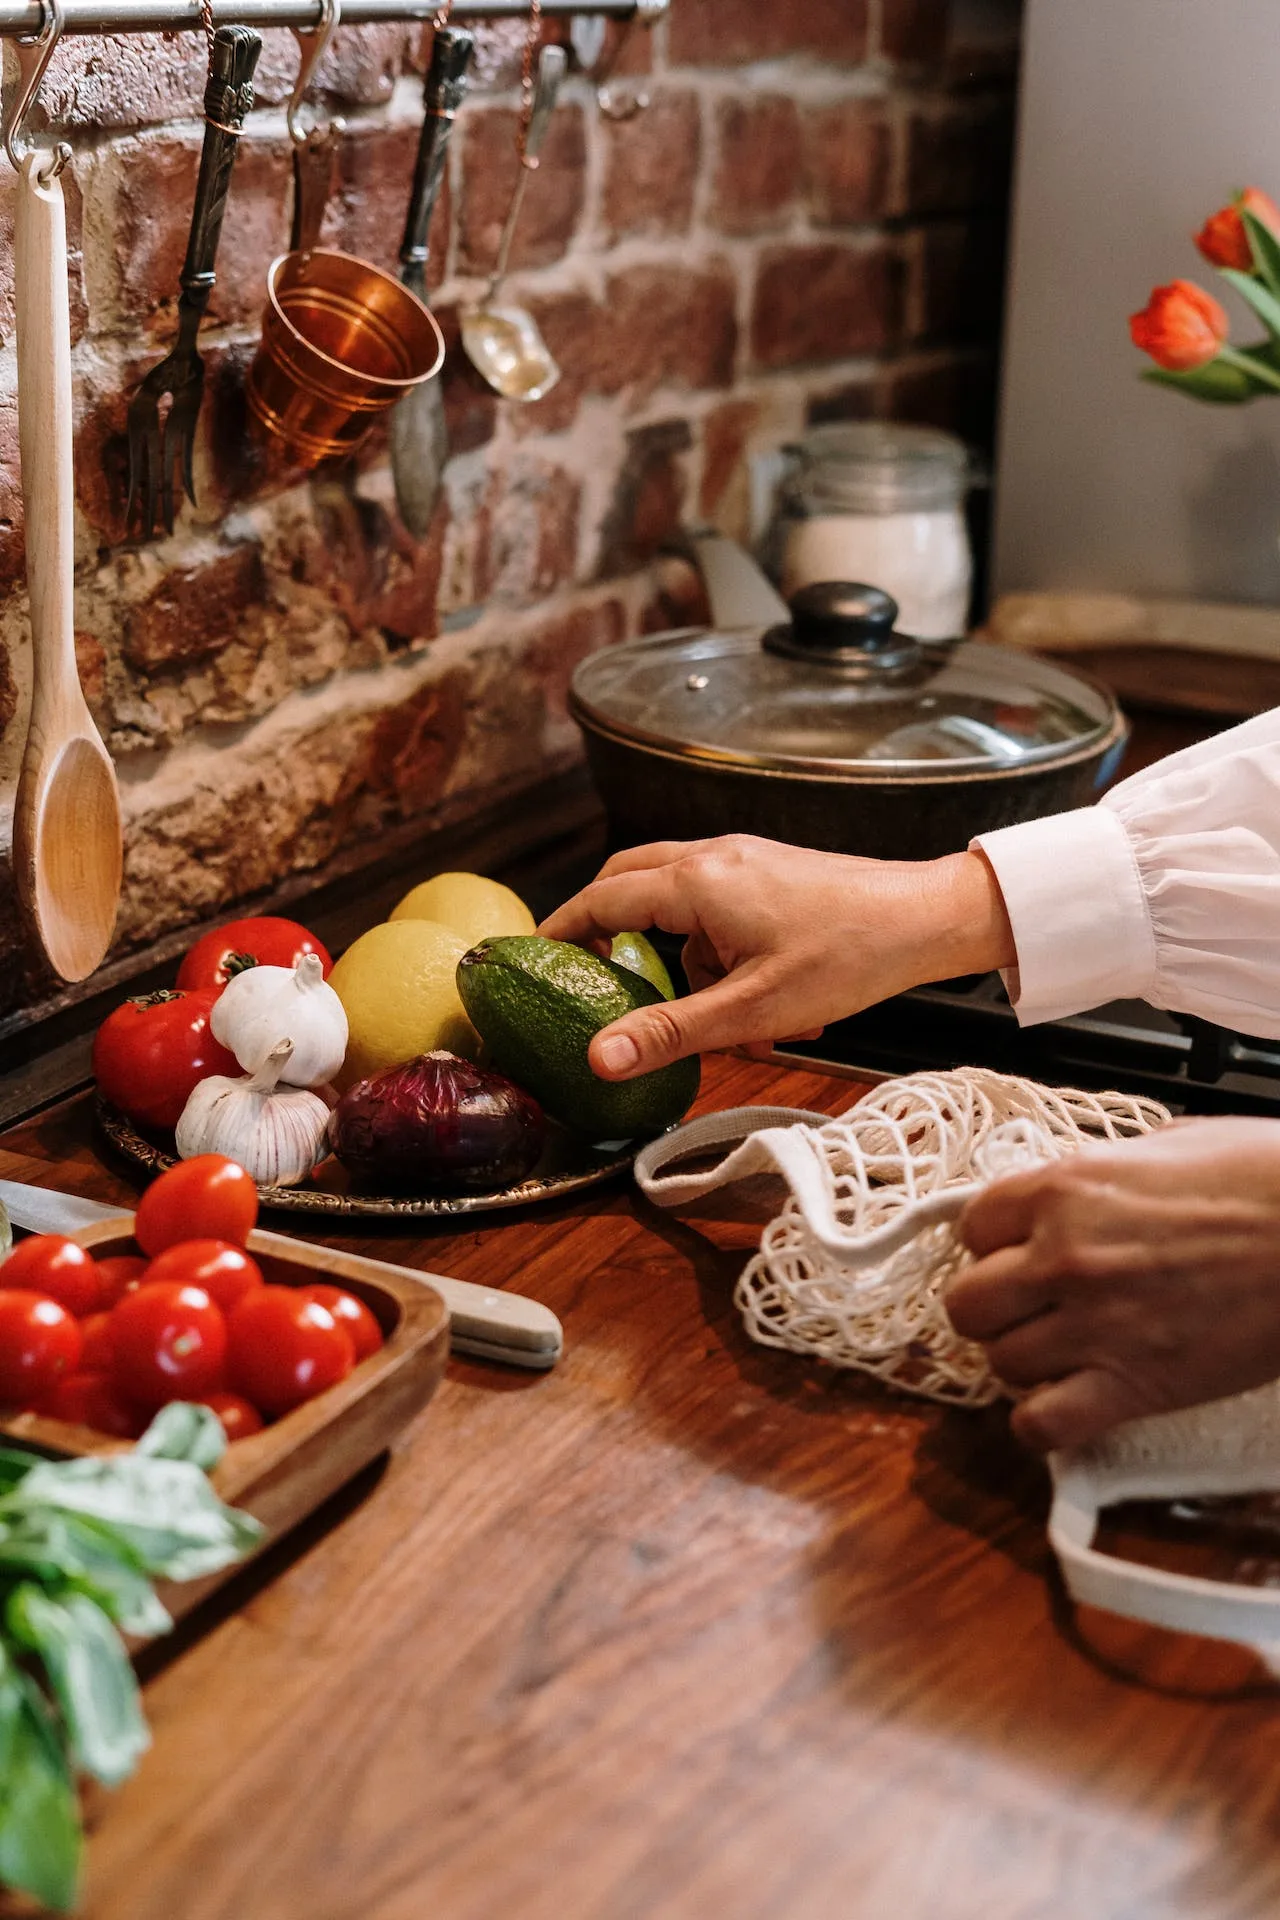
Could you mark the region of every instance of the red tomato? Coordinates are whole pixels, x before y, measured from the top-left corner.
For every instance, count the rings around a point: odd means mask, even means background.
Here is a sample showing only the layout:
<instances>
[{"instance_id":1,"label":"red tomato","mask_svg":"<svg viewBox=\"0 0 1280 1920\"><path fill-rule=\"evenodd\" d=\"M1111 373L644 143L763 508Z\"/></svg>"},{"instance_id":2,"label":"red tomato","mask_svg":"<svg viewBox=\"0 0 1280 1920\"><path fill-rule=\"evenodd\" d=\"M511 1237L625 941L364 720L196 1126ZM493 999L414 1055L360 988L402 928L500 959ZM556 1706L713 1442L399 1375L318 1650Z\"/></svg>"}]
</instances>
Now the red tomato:
<instances>
[{"instance_id":1,"label":"red tomato","mask_svg":"<svg viewBox=\"0 0 1280 1920\"><path fill-rule=\"evenodd\" d=\"M195 1084L214 1073L236 1077L241 1072L234 1056L215 1041L209 1029L209 1016L220 989L197 993L162 992L123 1003L100 1026L93 1047L93 1073L101 1095L138 1125L166 1132L175 1128Z\"/></svg>"},{"instance_id":2,"label":"red tomato","mask_svg":"<svg viewBox=\"0 0 1280 1920\"><path fill-rule=\"evenodd\" d=\"M39 1410L48 1416L92 1428L101 1433L124 1439L140 1439L148 1422L146 1415L130 1405L121 1397L106 1372L83 1370L66 1376Z\"/></svg>"},{"instance_id":3,"label":"red tomato","mask_svg":"<svg viewBox=\"0 0 1280 1920\"><path fill-rule=\"evenodd\" d=\"M384 1337L372 1310L354 1295L333 1285L317 1284L299 1289L301 1297L316 1302L329 1311L340 1326L346 1330L351 1339L357 1363L381 1349Z\"/></svg>"},{"instance_id":4,"label":"red tomato","mask_svg":"<svg viewBox=\"0 0 1280 1920\"><path fill-rule=\"evenodd\" d=\"M224 1316L206 1292L196 1287L169 1283L141 1286L111 1310L112 1380L124 1397L151 1412L173 1400L197 1398L222 1386L227 1347L227 1328Z\"/></svg>"},{"instance_id":5,"label":"red tomato","mask_svg":"<svg viewBox=\"0 0 1280 1920\"><path fill-rule=\"evenodd\" d=\"M82 1333L75 1319L58 1302L34 1291L0 1289L0 1401L12 1406L33 1407L47 1399L62 1377L78 1368L82 1346Z\"/></svg>"},{"instance_id":6,"label":"red tomato","mask_svg":"<svg viewBox=\"0 0 1280 1920\"><path fill-rule=\"evenodd\" d=\"M97 1266L104 1293L104 1306L110 1308L128 1292L136 1289L147 1266L147 1261L141 1257L120 1255L98 1260Z\"/></svg>"},{"instance_id":7,"label":"red tomato","mask_svg":"<svg viewBox=\"0 0 1280 1920\"><path fill-rule=\"evenodd\" d=\"M111 1371L114 1349L113 1337L111 1331L111 1313L104 1311L92 1315L81 1322L82 1348L80 1363L80 1371L105 1374Z\"/></svg>"},{"instance_id":8,"label":"red tomato","mask_svg":"<svg viewBox=\"0 0 1280 1920\"><path fill-rule=\"evenodd\" d=\"M305 927L285 918L257 917L237 920L202 937L187 954L180 967L177 983L182 990L225 986L234 975L254 965L271 965L292 968L308 953L320 956L326 978L334 963L324 946Z\"/></svg>"},{"instance_id":9,"label":"red tomato","mask_svg":"<svg viewBox=\"0 0 1280 1920\"><path fill-rule=\"evenodd\" d=\"M172 1282L204 1289L224 1313L229 1313L245 1293L263 1285L263 1276L256 1262L240 1247L215 1239L188 1240L167 1248L152 1261L146 1272L143 1285Z\"/></svg>"},{"instance_id":10,"label":"red tomato","mask_svg":"<svg viewBox=\"0 0 1280 1920\"><path fill-rule=\"evenodd\" d=\"M251 1291L234 1310L229 1319L228 1373L232 1385L268 1415L282 1415L344 1379L355 1366L355 1350L350 1336L327 1309L288 1287L267 1286Z\"/></svg>"},{"instance_id":11,"label":"red tomato","mask_svg":"<svg viewBox=\"0 0 1280 1920\"><path fill-rule=\"evenodd\" d=\"M229 1442L241 1439L264 1430L265 1423L260 1413L248 1400L233 1392L216 1392L203 1396L200 1403L214 1411L221 1420Z\"/></svg>"},{"instance_id":12,"label":"red tomato","mask_svg":"<svg viewBox=\"0 0 1280 1920\"><path fill-rule=\"evenodd\" d=\"M37 1235L20 1242L0 1267L0 1289L15 1288L37 1293L56 1300L73 1316L82 1317L98 1311L105 1303L105 1291L96 1263L88 1252L71 1239L54 1235Z\"/></svg>"},{"instance_id":13,"label":"red tomato","mask_svg":"<svg viewBox=\"0 0 1280 1920\"><path fill-rule=\"evenodd\" d=\"M256 1222L258 1211L257 1190L249 1174L234 1161L213 1153L195 1157L168 1170L147 1189L138 1205L134 1236L144 1252L153 1258L170 1247L191 1240L216 1239L243 1247Z\"/></svg>"}]
</instances>

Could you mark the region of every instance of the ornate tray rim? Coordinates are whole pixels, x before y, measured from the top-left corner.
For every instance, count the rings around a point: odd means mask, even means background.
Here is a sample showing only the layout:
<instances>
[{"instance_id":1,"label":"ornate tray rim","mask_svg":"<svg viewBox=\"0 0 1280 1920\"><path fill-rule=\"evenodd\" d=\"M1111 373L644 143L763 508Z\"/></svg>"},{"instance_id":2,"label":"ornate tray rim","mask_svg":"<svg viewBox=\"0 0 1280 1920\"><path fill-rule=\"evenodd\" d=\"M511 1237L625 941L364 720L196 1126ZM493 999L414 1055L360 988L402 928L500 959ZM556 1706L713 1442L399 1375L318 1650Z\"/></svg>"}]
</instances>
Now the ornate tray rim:
<instances>
[{"instance_id":1,"label":"ornate tray rim","mask_svg":"<svg viewBox=\"0 0 1280 1920\"><path fill-rule=\"evenodd\" d=\"M638 1142L613 1149L580 1172L532 1176L518 1185L494 1193L451 1197L389 1196L332 1193L314 1187L258 1188L261 1206L272 1211L332 1218L443 1219L493 1211L502 1211L562 1198L591 1189L629 1170L640 1147ZM141 1134L120 1111L99 1095L95 1096L95 1119L108 1141L123 1157L149 1174L158 1174L177 1164L177 1157ZM582 1151L585 1157L596 1151L584 1144Z\"/></svg>"}]
</instances>

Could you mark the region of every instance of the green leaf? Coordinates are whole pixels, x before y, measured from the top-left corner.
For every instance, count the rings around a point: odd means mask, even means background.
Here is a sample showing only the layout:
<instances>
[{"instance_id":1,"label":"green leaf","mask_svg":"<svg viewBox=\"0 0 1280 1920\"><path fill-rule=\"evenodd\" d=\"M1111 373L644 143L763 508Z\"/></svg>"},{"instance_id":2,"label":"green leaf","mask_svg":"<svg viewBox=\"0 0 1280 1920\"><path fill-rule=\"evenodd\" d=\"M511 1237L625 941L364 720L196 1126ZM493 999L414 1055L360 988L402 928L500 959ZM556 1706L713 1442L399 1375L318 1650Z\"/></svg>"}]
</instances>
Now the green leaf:
<instances>
[{"instance_id":1,"label":"green leaf","mask_svg":"<svg viewBox=\"0 0 1280 1920\"><path fill-rule=\"evenodd\" d=\"M265 1530L257 1520L221 1503L202 1470L187 1462L153 1458L133 1453L37 1464L15 1490L0 1500L0 1525L38 1508L75 1513L99 1522L128 1543L147 1574L178 1580L196 1579L222 1569L247 1556L261 1544Z\"/></svg>"},{"instance_id":2,"label":"green leaf","mask_svg":"<svg viewBox=\"0 0 1280 1920\"><path fill-rule=\"evenodd\" d=\"M76 1904L81 1852L79 1805L71 1773L50 1713L36 1684L0 1653L0 1848L0 1880L60 1912L69 1912Z\"/></svg>"},{"instance_id":3,"label":"green leaf","mask_svg":"<svg viewBox=\"0 0 1280 1920\"><path fill-rule=\"evenodd\" d=\"M23 1479L38 1462L40 1456L14 1448L0 1447L0 1494L7 1493Z\"/></svg>"},{"instance_id":4,"label":"green leaf","mask_svg":"<svg viewBox=\"0 0 1280 1920\"><path fill-rule=\"evenodd\" d=\"M12 1591L6 1609L6 1623L16 1639L42 1660L54 1696L64 1716L77 1765L108 1786L117 1786L133 1773L151 1738L142 1714L136 1678L120 1636L100 1607L82 1593L54 1599L29 1581Z\"/></svg>"},{"instance_id":5,"label":"green leaf","mask_svg":"<svg viewBox=\"0 0 1280 1920\"><path fill-rule=\"evenodd\" d=\"M1248 274L1231 268L1221 268L1222 277L1240 293L1268 329L1273 339L1280 339L1280 299L1270 289Z\"/></svg>"},{"instance_id":6,"label":"green leaf","mask_svg":"<svg viewBox=\"0 0 1280 1920\"><path fill-rule=\"evenodd\" d=\"M97 1602L122 1631L142 1637L153 1638L172 1630L172 1619L157 1598L134 1550L124 1539L85 1517L45 1510L36 1510L0 1531L0 1570L21 1573L40 1580L52 1589L81 1591Z\"/></svg>"},{"instance_id":7,"label":"green leaf","mask_svg":"<svg viewBox=\"0 0 1280 1920\"><path fill-rule=\"evenodd\" d=\"M193 1403L173 1402L161 1410L138 1442L135 1452L148 1457L187 1461L208 1473L218 1465L227 1449L227 1436L221 1421L211 1408Z\"/></svg>"},{"instance_id":8,"label":"green leaf","mask_svg":"<svg viewBox=\"0 0 1280 1920\"><path fill-rule=\"evenodd\" d=\"M1250 246L1256 271L1272 293L1280 300L1280 241L1268 226L1249 211L1241 206L1240 214Z\"/></svg>"},{"instance_id":9,"label":"green leaf","mask_svg":"<svg viewBox=\"0 0 1280 1920\"><path fill-rule=\"evenodd\" d=\"M1202 367L1182 372L1153 368L1145 370L1142 376L1148 383L1175 389L1193 399L1216 404L1239 404L1250 400L1269 390L1260 382L1253 381L1244 370L1215 360Z\"/></svg>"}]
</instances>

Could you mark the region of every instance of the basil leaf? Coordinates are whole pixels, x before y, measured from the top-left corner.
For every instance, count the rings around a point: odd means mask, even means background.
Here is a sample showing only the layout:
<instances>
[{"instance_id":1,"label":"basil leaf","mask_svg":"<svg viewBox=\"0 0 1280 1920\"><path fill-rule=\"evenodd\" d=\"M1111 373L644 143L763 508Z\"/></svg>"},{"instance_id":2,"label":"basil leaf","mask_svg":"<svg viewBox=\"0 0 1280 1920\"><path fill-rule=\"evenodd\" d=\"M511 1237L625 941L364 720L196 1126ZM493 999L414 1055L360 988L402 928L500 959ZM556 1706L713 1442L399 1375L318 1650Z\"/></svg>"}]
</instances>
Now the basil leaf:
<instances>
[{"instance_id":1,"label":"basil leaf","mask_svg":"<svg viewBox=\"0 0 1280 1920\"><path fill-rule=\"evenodd\" d=\"M260 1545L266 1531L257 1520L221 1503L203 1472L187 1462L145 1457L135 1453L37 1464L17 1489L0 1500L0 1524L40 1507L80 1514L101 1523L126 1540L149 1575L180 1580L199 1578L233 1564Z\"/></svg>"},{"instance_id":2,"label":"basil leaf","mask_svg":"<svg viewBox=\"0 0 1280 1920\"><path fill-rule=\"evenodd\" d=\"M22 1480L37 1463L40 1456L14 1448L0 1447L0 1494L7 1493Z\"/></svg>"},{"instance_id":3,"label":"basil leaf","mask_svg":"<svg viewBox=\"0 0 1280 1920\"><path fill-rule=\"evenodd\" d=\"M76 1904L81 1848L79 1808L71 1773L48 1708L37 1686L0 1652L0 1840L0 1879L59 1912L69 1912Z\"/></svg>"},{"instance_id":4,"label":"basil leaf","mask_svg":"<svg viewBox=\"0 0 1280 1920\"><path fill-rule=\"evenodd\" d=\"M172 1402L161 1410L136 1445L136 1454L148 1457L187 1461L208 1473L218 1465L227 1449L226 1431L216 1413L208 1407L192 1403Z\"/></svg>"},{"instance_id":5,"label":"basil leaf","mask_svg":"<svg viewBox=\"0 0 1280 1920\"><path fill-rule=\"evenodd\" d=\"M169 1632L173 1624L128 1542L83 1516L37 1510L0 1532L0 1569L24 1573L55 1589L66 1588L84 1593L101 1607L123 1632L150 1638Z\"/></svg>"},{"instance_id":6,"label":"basil leaf","mask_svg":"<svg viewBox=\"0 0 1280 1920\"><path fill-rule=\"evenodd\" d=\"M137 1682L120 1636L102 1610L86 1596L74 1593L55 1600L30 1581L14 1588L6 1608L6 1622L15 1639L42 1659L52 1692L65 1719L77 1765L108 1786L119 1785L132 1774L151 1741L141 1710Z\"/></svg>"}]
</instances>

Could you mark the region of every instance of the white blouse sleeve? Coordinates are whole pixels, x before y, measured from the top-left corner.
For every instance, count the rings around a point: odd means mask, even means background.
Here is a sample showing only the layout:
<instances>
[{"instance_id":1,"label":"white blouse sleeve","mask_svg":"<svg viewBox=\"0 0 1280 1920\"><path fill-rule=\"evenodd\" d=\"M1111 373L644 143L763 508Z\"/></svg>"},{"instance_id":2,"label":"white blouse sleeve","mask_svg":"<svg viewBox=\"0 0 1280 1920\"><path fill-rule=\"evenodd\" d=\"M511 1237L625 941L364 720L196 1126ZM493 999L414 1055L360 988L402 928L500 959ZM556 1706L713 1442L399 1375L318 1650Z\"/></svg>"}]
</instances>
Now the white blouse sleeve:
<instances>
[{"instance_id":1,"label":"white blouse sleeve","mask_svg":"<svg viewBox=\"0 0 1280 1920\"><path fill-rule=\"evenodd\" d=\"M1279 708L1162 761L1117 786L1096 806L986 834L974 841L996 873L1012 923L1018 961L1005 982L1022 1025L1034 1024L1124 998L1143 998L1158 1007L1198 1015L1249 1035L1280 1038L1280 715Z\"/></svg>"}]
</instances>

